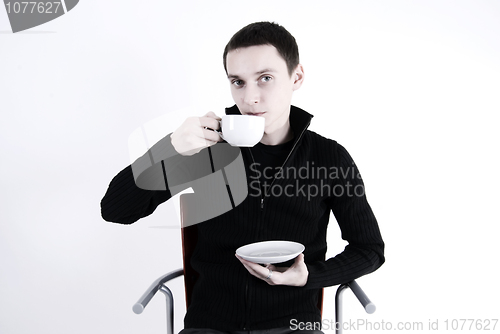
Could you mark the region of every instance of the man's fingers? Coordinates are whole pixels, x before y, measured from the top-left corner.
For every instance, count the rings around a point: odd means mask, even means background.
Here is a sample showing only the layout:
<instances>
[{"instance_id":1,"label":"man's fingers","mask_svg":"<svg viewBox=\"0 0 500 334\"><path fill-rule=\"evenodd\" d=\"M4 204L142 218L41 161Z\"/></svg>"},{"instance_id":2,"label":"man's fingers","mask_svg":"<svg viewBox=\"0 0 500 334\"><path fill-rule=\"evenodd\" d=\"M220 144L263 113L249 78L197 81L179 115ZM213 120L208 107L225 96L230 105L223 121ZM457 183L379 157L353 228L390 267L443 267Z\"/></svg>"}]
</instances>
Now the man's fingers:
<instances>
[{"instance_id":1,"label":"man's fingers","mask_svg":"<svg viewBox=\"0 0 500 334\"><path fill-rule=\"evenodd\" d=\"M219 122L220 118L218 117L213 117L205 116L199 118L201 128L202 127L206 127L211 129L216 130L220 128L220 124Z\"/></svg>"},{"instance_id":2,"label":"man's fingers","mask_svg":"<svg viewBox=\"0 0 500 334\"><path fill-rule=\"evenodd\" d=\"M207 128L213 130L218 130L220 129L220 125L219 122L214 119L208 118L200 118L199 124L198 127L205 129Z\"/></svg>"},{"instance_id":3,"label":"man's fingers","mask_svg":"<svg viewBox=\"0 0 500 334\"><path fill-rule=\"evenodd\" d=\"M266 279L269 274L269 269L260 265L246 260L236 255L236 256L249 272L253 275L257 277L262 279Z\"/></svg>"},{"instance_id":4,"label":"man's fingers","mask_svg":"<svg viewBox=\"0 0 500 334\"><path fill-rule=\"evenodd\" d=\"M203 138L211 142L208 144L214 144L222 140L220 136L217 132L207 129L203 129L202 135L203 133Z\"/></svg>"},{"instance_id":5,"label":"man's fingers","mask_svg":"<svg viewBox=\"0 0 500 334\"><path fill-rule=\"evenodd\" d=\"M267 268L263 267L260 265L243 259L243 264L253 272L256 276L260 278L265 277L263 278L267 277L269 271Z\"/></svg>"},{"instance_id":6,"label":"man's fingers","mask_svg":"<svg viewBox=\"0 0 500 334\"><path fill-rule=\"evenodd\" d=\"M297 265L301 263L302 262L304 262L304 254L302 253L298 255L295 259L294 263Z\"/></svg>"},{"instance_id":7,"label":"man's fingers","mask_svg":"<svg viewBox=\"0 0 500 334\"><path fill-rule=\"evenodd\" d=\"M244 260L242 260L242 263L247 270L253 275L259 278L261 278L263 275L256 270L255 267L251 266L253 265L249 263Z\"/></svg>"},{"instance_id":8,"label":"man's fingers","mask_svg":"<svg viewBox=\"0 0 500 334\"><path fill-rule=\"evenodd\" d=\"M209 112L203 116L205 117L209 117L213 118L217 120L221 120L222 119L213 112L211 111Z\"/></svg>"},{"instance_id":9,"label":"man's fingers","mask_svg":"<svg viewBox=\"0 0 500 334\"><path fill-rule=\"evenodd\" d=\"M192 155L197 153L203 149L211 146L222 140L219 134L211 130L218 130L220 126L218 119L221 119L212 112L211 112L202 117L188 117L178 129L172 133L171 138L172 144L177 152L182 155Z\"/></svg>"}]
</instances>

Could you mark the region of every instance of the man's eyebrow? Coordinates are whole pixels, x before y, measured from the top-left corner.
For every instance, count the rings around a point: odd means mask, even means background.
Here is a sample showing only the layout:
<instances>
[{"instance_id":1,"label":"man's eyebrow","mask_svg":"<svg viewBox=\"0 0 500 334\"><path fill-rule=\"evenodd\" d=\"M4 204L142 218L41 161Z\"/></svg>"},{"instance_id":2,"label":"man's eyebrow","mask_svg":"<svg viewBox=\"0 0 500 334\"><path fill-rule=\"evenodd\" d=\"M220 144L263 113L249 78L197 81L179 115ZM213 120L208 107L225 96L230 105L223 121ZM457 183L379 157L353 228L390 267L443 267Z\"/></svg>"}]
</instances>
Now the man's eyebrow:
<instances>
[{"instance_id":1,"label":"man's eyebrow","mask_svg":"<svg viewBox=\"0 0 500 334\"><path fill-rule=\"evenodd\" d=\"M257 75L260 75L264 73L271 73L276 71L270 68L266 68L268 69L265 69L261 71L256 72Z\"/></svg>"},{"instance_id":2,"label":"man's eyebrow","mask_svg":"<svg viewBox=\"0 0 500 334\"><path fill-rule=\"evenodd\" d=\"M270 68L267 68L256 72L255 75L260 75L264 73L269 73L276 72L276 71ZM228 74L228 79L239 79L241 78L237 75L233 74Z\"/></svg>"}]
</instances>

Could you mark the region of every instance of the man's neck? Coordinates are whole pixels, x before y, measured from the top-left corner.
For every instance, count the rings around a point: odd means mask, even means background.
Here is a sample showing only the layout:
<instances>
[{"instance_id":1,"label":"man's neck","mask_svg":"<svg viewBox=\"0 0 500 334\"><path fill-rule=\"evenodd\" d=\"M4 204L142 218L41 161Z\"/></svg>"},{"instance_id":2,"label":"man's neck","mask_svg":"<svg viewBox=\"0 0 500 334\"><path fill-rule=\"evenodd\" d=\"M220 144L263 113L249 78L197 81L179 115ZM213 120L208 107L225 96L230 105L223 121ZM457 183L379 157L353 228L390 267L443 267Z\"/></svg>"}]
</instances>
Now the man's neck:
<instances>
[{"instance_id":1,"label":"man's neck","mask_svg":"<svg viewBox=\"0 0 500 334\"><path fill-rule=\"evenodd\" d=\"M284 126L270 134L264 133L264 134L260 142L265 145L270 145L272 146L282 144L287 142L291 140L294 136L294 134L291 128L289 119L288 119Z\"/></svg>"}]
</instances>

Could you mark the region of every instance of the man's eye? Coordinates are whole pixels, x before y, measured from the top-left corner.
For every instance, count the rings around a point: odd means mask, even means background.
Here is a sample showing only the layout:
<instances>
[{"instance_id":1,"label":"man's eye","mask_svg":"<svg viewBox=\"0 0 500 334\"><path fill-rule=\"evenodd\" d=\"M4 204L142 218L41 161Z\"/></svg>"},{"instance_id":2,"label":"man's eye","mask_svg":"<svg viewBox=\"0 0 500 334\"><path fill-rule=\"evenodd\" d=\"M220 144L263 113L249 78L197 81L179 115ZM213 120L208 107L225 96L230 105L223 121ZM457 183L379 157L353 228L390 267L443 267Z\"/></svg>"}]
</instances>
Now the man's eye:
<instances>
[{"instance_id":1,"label":"man's eye","mask_svg":"<svg viewBox=\"0 0 500 334\"><path fill-rule=\"evenodd\" d=\"M235 86L241 86L243 85L243 81L241 80L234 80L233 83Z\"/></svg>"},{"instance_id":2,"label":"man's eye","mask_svg":"<svg viewBox=\"0 0 500 334\"><path fill-rule=\"evenodd\" d=\"M260 79L264 82L269 82L272 78L269 76L264 76Z\"/></svg>"}]
</instances>

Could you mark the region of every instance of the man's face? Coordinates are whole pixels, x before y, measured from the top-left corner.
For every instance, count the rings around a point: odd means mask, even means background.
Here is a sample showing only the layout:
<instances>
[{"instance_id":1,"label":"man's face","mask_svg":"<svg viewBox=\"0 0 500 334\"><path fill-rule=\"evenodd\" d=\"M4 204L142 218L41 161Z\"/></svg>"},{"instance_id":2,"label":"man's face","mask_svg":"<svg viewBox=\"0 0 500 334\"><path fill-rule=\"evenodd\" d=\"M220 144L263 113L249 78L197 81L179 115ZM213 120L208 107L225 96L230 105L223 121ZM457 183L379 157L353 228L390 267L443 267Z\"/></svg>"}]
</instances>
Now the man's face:
<instances>
[{"instance_id":1,"label":"man's face","mask_svg":"<svg viewBox=\"0 0 500 334\"><path fill-rule=\"evenodd\" d=\"M226 59L228 78L230 82L232 96L242 115L253 115L262 116L266 119L265 126L265 134L272 134L290 125L288 121L293 91L299 88L302 82L303 75L301 64L290 78L285 60L281 57L275 47L270 45L261 45L236 49L229 52Z\"/></svg>"}]
</instances>

